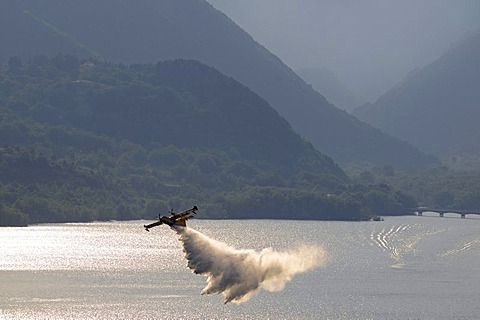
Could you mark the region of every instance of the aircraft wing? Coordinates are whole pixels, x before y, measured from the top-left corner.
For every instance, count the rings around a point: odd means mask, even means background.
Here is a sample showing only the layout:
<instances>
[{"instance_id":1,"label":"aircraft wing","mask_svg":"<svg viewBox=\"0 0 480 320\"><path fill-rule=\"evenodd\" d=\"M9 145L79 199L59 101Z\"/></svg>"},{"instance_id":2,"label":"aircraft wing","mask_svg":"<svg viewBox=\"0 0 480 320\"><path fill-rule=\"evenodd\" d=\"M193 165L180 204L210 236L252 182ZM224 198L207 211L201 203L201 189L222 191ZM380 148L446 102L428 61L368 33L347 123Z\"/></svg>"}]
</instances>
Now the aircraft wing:
<instances>
[{"instance_id":1,"label":"aircraft wing","mask_svg":"<svg viewBox=\"0 0 480 320\"><path fill-rule=\"evenodd\" d=\"M149 229L162 224L162 222L161 221L157 221L157 222L152 223L148 225L144 225L144 227L146 231L149 231Z\"/></svg>"},{"instance_id":2,"label":"aircraft wing","mask_svg":"<svg viewBox=\"0 0 480 320\"><path fill-rule=\"evenodd\" d=\"M179 219L179 218L187 216L191 214L196 214L197 209L198 210L197 206L192 207L192 208L179 213L172 213L172 215L175 219Z\"/></svg>"}]
</instances>

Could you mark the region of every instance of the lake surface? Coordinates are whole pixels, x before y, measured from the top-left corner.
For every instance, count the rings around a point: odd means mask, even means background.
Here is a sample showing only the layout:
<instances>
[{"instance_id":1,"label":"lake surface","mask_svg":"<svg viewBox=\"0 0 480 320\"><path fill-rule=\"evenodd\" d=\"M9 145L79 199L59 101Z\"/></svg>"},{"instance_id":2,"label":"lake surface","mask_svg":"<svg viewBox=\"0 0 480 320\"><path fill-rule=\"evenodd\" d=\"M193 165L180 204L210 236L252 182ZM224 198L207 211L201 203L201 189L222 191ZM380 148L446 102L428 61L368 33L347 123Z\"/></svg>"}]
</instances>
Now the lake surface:
<instances>
[{"instance_id":1,"label":"lake surface","mask_svg":"<svg viewBox=\"0 0 480 320\"><path fill-rule=\"evenodd\" d=\"M227 221L194 220L188 225L197 231L237 249L253 249L258 251L270 247L277 251L294 250L304 244L324 248L325 264L311 271L296 275L280 292L259 291L249 301L239 304L224 304L222 295L199 295L206 284L206 278L188 269L183 248L175 232L163 226L144 232L143 221L39 225L26 228L0 228L0 319L480 319L480 218L468 215L466 220L454 215L444 217L427 216L388 217L382 222L274 221L269 220Z\"/></svg>"}]
</instances>

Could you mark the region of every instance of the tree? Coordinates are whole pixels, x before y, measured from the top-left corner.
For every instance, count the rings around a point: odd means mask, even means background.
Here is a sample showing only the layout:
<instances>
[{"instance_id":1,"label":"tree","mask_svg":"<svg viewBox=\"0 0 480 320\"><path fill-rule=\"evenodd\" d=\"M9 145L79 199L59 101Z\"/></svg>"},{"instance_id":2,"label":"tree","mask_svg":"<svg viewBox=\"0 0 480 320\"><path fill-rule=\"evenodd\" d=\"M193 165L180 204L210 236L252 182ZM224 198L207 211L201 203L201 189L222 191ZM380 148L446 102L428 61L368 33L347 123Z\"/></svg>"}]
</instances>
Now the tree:
<instances>
[{"instance_id":1,"label":"tree","mask_svg":"<svg viewBox=\"0 0 480 320\"><path fill-rule=\"evenodd\" d=\"M21 212L17 209L13 207L6 207L0 204L0 226L25 226L27 225L29 220L27 215Z\"/></svg>"}]
</instances>

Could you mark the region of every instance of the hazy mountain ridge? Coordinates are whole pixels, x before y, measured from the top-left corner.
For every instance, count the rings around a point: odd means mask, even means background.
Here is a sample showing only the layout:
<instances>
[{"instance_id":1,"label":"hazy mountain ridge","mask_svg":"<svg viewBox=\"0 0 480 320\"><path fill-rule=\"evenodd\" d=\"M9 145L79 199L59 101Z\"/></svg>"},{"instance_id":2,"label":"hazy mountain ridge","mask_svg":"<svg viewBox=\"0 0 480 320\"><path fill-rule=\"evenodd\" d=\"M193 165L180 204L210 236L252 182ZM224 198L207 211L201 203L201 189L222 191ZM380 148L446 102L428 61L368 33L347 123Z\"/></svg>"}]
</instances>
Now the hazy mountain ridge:
<instances>
[{"instance_id":1,"label":"hazy mountain ridge","mask_svg":"<svg viewBox=\"0 0 480 320\"><path fill-rule=\"evenodd\" d=\"M296 70L298 75L299 75L317 91L321 93L336 106L347 111L350 111L358 107L363 103L363 99L342 84L332 71L324 68L304 68Z\"/></svg>"},{"instance_id":2,"label":"hazy mountain ridge","mask_svg":"<svg viewBox=\"0 0 480 320\"><path fill-rule=\"evenodd\" d=\"M4 11L8 18L0 20L2 30L17 30L17 38L5 37L12 41L12 45L6 45L0 53L3 59L16 55L25 56L40 53L54 55L59 52L79 54L83 56L100 56L110 61L123 62L156 62L163 59L180 58L196 59L215 67L224 73L234 77L263 97L283 116L287 119L295 130L310 141L321 151L331 156L340 163L363 161L381 164L389 163L398 166L421 166L432 162L431 158L425 156L414 148L360 123L357 119L340 111L326 101L324 97L314 91L289 68L224 15L205 2L193 0L163 1L94 1L24 0L14 4L3 5L9 10ZM49 28L37 26L41 21L53 27Z\"/></svg>"},{"instance_id":3,"label":"hazy mountain ridge","mask_svg":"<svg viewBox=\"0 0 480 320\"><path fill-rule=\"evenodd\" d=\"M441 57L429 65L415 70L395 87L381 97L373 104L363 106L353 111L359 118L387 132L411 143L424 150L440 156L459 155L480 155L480 131L477 126L480 118L480 91L478 90L480 81L480 31L458 43Z\"/></svg>"},{"instance_id":4,"label":"hazy mountain ridge","mask_svg":"<svg viewBox=\"0 0 480 320\"><path fill-rule=\"evenodd\" d=\"M217 8L224 12L257 40L278 56L288 65L295 69L322 66L331 70L350 88L369 101L374 101L401 80L410 69L428 64L446 51L449 45L467 32L480 28L480 12L478 0L467 0L451 1L425 0L420 2L415 0L390 1L388 5L383 5L381 1L332 1L304 0L300 2L295 0L207 0Z\"/></svg>"}]
</instances>

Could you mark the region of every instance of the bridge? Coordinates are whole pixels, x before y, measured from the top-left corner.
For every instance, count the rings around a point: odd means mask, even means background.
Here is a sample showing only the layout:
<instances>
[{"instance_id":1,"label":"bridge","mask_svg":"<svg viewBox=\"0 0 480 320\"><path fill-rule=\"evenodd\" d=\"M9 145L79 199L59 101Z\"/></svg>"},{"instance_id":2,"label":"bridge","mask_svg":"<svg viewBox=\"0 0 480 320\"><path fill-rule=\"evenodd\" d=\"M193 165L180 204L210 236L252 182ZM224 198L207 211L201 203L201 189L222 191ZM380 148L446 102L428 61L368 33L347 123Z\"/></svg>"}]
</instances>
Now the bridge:
<instances>
[{"instance_id":1,"label":"bridge","mask_svg":"<svg viewBox=\"0 0 480 320\"><path fill-rule=\"evenodd\" d=\"M418 216L422 216L424 212L429 212L438 213L440 217L444 217L444 214L449 213L453 213L458 214L462 217L460 218L465 218L466 215L480 215L480 210L476 211L469 210L449 209L442 209L423 207L419 207L412 210L414 211L412 212L417 213Z\"/></svg>"}]
</instances>

